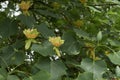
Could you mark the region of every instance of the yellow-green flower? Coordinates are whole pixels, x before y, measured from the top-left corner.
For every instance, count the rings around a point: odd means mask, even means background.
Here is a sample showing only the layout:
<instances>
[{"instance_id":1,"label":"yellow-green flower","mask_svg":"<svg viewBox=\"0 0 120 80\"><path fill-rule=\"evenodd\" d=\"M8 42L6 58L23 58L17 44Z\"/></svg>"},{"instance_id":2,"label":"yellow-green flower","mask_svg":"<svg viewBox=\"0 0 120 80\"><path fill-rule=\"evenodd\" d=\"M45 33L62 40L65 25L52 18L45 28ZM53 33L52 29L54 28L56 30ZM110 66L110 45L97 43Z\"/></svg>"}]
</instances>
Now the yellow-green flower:
<instances>
[{"instance_id":1,"label":"yellow-green flower","mask_svg":"<svg viewBox=\"0 0 120 80\"><path fill-rule=\"evenodd\" d=\"M62 37L49 37L49 41L51 42L54 47L60 47L64 42L65 41L60 38Z\"/></svg>"},{"instance_id":2,"label":"yellow-green flower","mask_svg":"<svg viewBox=\"0 0 120 80\"><path fill-rule=\"evenodd\" d=\"M35 39L39 34L40 33L36 30L38 29L25 29L23 32L28 39Z\"/></svg>"},{"instance_id":3,"label":"yellow-green flower","mask_svg":"<svg viewBox=\"0 0 120 80\"><path fill-rule=\"evenodd\" d=\"M20 5L19 3L20 9L22 9L24 11L28 10L31 6L33 4L29 1L21 1Z\"/></svg>"},{"instance_id":4,"label":"yellow-green flower","mask_svg":"<svg viewBox=\"0 0 120 80\"><path fill-rule=\"evenodd\" d=\"M31 1L21 1L21 3L19 5L20 8L23 12L23 14L28 15L29 15L28 9L32 6L32 5Z\"/></svg>"}]
</instances>

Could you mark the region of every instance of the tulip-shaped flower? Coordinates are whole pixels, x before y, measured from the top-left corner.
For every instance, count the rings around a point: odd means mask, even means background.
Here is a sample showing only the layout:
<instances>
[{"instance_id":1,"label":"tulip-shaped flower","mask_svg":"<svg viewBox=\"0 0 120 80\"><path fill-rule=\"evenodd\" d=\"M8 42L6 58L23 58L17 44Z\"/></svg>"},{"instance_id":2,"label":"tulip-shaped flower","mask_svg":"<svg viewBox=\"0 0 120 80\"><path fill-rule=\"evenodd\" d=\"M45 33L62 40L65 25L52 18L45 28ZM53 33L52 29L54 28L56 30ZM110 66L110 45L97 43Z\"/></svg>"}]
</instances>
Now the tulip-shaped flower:
<instances>
[{"instance_id":1,"label":"tulip-shaped flower","mask_svg":"<svg viewBox=\"0 0 120 80\"><path fill-rule=\"evenodd\" d=\"M49 41L51 42L53 46L58 47L60 47L64 42L65 41L60 38L62 37L49 37Z\"/></svg>"},{"instance_id":2,"label":"tulip-shaped flower","mask_svg":"<svg viewBox=\"0 0 120 80\"><path fill-rule=\"evenodd\" d=\"M30 46L32 42L35 43L36 43L36 42L35 38L39 35L39 31L38 33L37 29L25 29L23 32L27 38L28 39L24 42L26 42L25 47L25 49L29 49Z\"/></svg>"},{"instance_id":3,"label":"tulip-shaped flower","mask_svg":"<svg viewBox=\"0 0 120 80\"><path fill-rule=\"evenodd\" d=\"M32 5L33 4L29 1L21 1L21 4L20 2L19 6L22 11L24 15L30 15L28 11L29 9Z\"/></svg>"},{"instance_id":4,"label":"tulip-shaped flower","mask_svg":"<svg viewBox=\"0 0 120 80\"><path fill-rule=\"evenodd\" d=\"M35 39L39 34L40 33L36 30L38 29L25 29L23 32L28 39Z\"/></svg>"},{"instance_id":5,"label":"tulip-shaped flower","mask_svg":"<svg viewBox=\"0 0 120 80\"><path fill-rule=\"evenodd\" d=\"M54 46L53 50L55 50L56 54L60 57L61 57L60 50L59 52L59 48L63 43L64 45L64 40L61 39L61 37L49 37L49 43L50 41L53 46Z\"/></svg>"}]
</instances>

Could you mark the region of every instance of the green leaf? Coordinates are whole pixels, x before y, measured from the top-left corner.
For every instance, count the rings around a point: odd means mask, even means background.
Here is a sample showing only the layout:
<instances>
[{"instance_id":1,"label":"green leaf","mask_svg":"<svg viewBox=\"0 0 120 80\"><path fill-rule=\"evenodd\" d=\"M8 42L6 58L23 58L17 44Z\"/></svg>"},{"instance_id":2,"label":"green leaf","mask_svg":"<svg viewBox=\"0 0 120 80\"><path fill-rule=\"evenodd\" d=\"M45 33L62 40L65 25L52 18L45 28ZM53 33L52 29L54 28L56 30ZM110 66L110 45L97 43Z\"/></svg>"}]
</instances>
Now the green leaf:
<instances>
[{"instance_id":1,"label":"green leaf","mask_svg":"<svg viewBox=\"0 0 120 80\"><path fill-rule=\"evenodd\" d=\"M7 80L21 80L15 75L8 75Z\"/></svg>"},{"instance_id":2,"label":"green leaf","mask_svg":"<svg viewBox=\"0 0 120 80\"><path fill-rule=\"evenodd\" d=\"M51 17L55 18L59 18L60 16L59 15L54 13L50 11L44 10L36 10L36 12L42 15Z\"/></svg>"},{"instance_id":3,"label":"green leaf","mask_svg":"<svg viewBox=\"0 0 120 80\"><path fill-rule=\"evenodd\" d=\"M56 80L60 79L61 80L61 76L62 76L66 74L66 68L63 62L61 61L51 61L48 59L40 59L38 63L37 61L37 64L35 66L40 69L46 71L50 74L51 78L50 76L50 80Z\"/></svg>"},{"instance_id":4,"label":"green leaf","mask_svg":"<svg viewBox=\"0 0 120 80\"><path fill-rule=\"evenodd\" d=\"M58 61L52 61L50 65L51 69L50 68L51 78L50 80L58 80L60 77L60 80L61 80L61 76L65 75L66 73L66 68L64 64L62 63L64 62Z\"/></svg>"},{"instance_id":5,"label":"green leaf","mask_svg":"<svg viewBox=\"0 0 120 80\"><path fill-rule=\"evenodd\" d=\"M110 44L111 46L120 47L120 42L117 40L107 39L107 40Z\"/></svg>"},{"instance_id":6,"label":"green leaf","mask_svg":"<svg viewBox=\"0 0 120 80\"><path fill-rule=\"evenodd\" d=\"M46 71L50 73L50 59L46 58L40 58L36 64L35 63L35 67L37 67L39 69Z\"/></svg>"},{"instance_id":7,"label":"green leaf","mask_svg":"<svg viewBox=\"0 0 120 80\"><path fill-rule=\"evenodd\" d=\"M4 68L0 68L0 80L5 80L7 76L7 72Z\"/></svg>"},{"instance_id":8,"label":"green leaf","mask_svg":"<svg viewBox=\"0 0 120 80\"><path fill-rule=\"evenodd\" d=\"M43 70L40 71L35 74L34 74L28 78L23 79L26 80L41 80L39 79L44 80L51 80L49 79L50 77L49 73L48 73L45 71L41 71Z\"/></svg>"},{"instance_id":9,"label":"green leaf","mask_svg":"<svg viewBox=\"0 0 120 80\"><path fill-rule=\"evenodd\" d=\"M101 60L95 61L91 61L93 60L89 59L86 58L82 60L80 67L84 69L86 72L90 72L93 73L93 78L98 80L102 80L102 76L105 71L107 70L107 66L105 62Z\"/></svg>"},{"instance_id":10,"label":"green leaf","mask_svg":"<svg viewBox=\"0 0 120 80\"><path fill-rule=\"evenodd\" d=\"M23 48L25 43L24 42L23 40L16 40L16 43L15 41L13 45L12 43L12 47L15 49L18 49Z\"/></svg>"},{"instance_id":11,"label":"green leaf","mask_svg":"<svg viewBox=\"0 0 120 80\"><path fill-rule=\"evenodd\" d=\"M0 76L0 80L5 80L5 76L4 78L1 74Z\"/></svg>"},{"instance_id":12,"label":"green leaf","mask_svg":"<svg viewBox=\"0 0 120 80\"><path fill-rule=\"evenodd\" d=\"M91 41L96 40L95 37L90 37L90 35L84 31L80 29L74 29L74 31L79 38L81 38L81 37L86 40L93 40Z\"/></svg>"},{"instance_id":13,"label":"green leaf","mask_svg":"<svg viewBox=\"0 0 120 80\"><path fill-rule=\"evenodd\" d=\"M0 65L3 67L8 67L9 64L10 66L9 60L10 62L10 58L13 54L14 56L14 50L11 46L8 46L1 48L1 51L0 58L1 56L0 61Z\"/></svg>"},{"instance_id":14,"label":"green leaf","mask_svg":"<svg viewBox=\"0 0 120 80\"><path fill-rule=\"evenodd\" d=\"M18 27L16 22L9 19L10 18L7 18L3 19L0 23L0 36L1 34L2 38L6 38L16 34L18 30Z\"/></svg>"},{"instance_id":15,"label":"green leaf","mask_svg":"<svg viewBox=\"0 0 120 80\"><path fill-rule=\"evenodd\" d=\"M32 45L31 50L37 52L42 55L45 56L51 56L55 54L53 48L53 47L50 42L46 41L40 44L34 44Z\"/></svg>"},{"instance_id":16,"label":"green leaf","mask_svg":"<svg viewBox=\"0 0 120 80\"><path fill-rule=\"evenodd\" d=\"M36 25L38 26L36 27L40 33L43 37L47 38L51 36L55 36L54 31L54 30L49 29L47 24L45 23L41 23L40 25Z\"/></svg>"},{"instance_id":17,"label":"green leaf","mask_svg":"<svg viewBox=\"0 0 120 80\"><path fill-rule=\"evenodd\" d=\"M41 58L39 61L39 63L38 61L35 65L39 70L40 68L40 71L34 75L32 77L31 75L29 79L23 79L26 80L40 80L38 79L47 80L61 80L61 77L66 74L66 68L62 61L50 61L50 60L46 58L46 59Z\"/></svg>"},{"instance_id":18,"label":"green leaf","mask_svg":"<svg viewBox=\"0 0 120 80\"><path fill-rule=\"evenodd\" d=\"M76 39L75 40L75 36L74 32L70 31L66 31L68 32L64 32L63 37L62 36L63 40L65 40L64 44L61 46L61 50L64 52L65 52L70 55L75 55L79 54L80 50L80 46Z\"/></svg>"},{"instance_id":19,"label":"green leaf","mask_svg":"<svg viewBox=\"0 0 120 80\"><path fill-rule=\"evenodd\" d=\"M8 46L1 49L1 51L0 58L1 56L0 61L0 65L2 65L2 67L8 67L10 65L14 65L12 64L17 65L18 65L23 63L25 58L25 55L23 51L16 51L18 52L14 51L14 48L10 46Z\"/></svg>"},{"instance_id":20,"label":"green leaf","mask_svg":"<svg viewBox=\"0 0 120 80\"><path fill-rule=\"evenodd\" d=\"M102 31L99 31L97 35L97 39L99 42L102 38Z\"/></svg>"},{"instance_id":21,"label":"green leaf","mask_svg":"<svg viewBox=\"0 0 120 80\"><path fill-rule=\"evenodd\" d=\"M21 21L22 23L23 24L29 28L35 27L34 26L35 20L33 16L31 15L32 16L27 16L22 14L18 16L17 19Z\"/></svg>"},{"instance_id":22,"label":"green leaf","mask_svg":"<svg viewBox=\"0 0 120 80\"><path fill-rule=\"evenodd\" d=\"M6 61L10 64L17 65L19 65L24 63L25 56L25 53L22 51L17 51L19 52L14 52L14 54L10 57L9 61Z\"/></svg>"},{"instance_id":23,"label":"green leaf","mask_svg":"<svg viewBox=\"0 0 120 80\"><path fill-rule=\"evenodd\" d=\"M81 74L80 73L77 79L75 80L96 80L93 78L93 74L89 72L85 72Z\"/></svg>"},{"instance_id":24,"label":"green leaf","mask_svg":"<svg viewBox=\"0 0 120 80\"><path fill-rule=\"evenodd\" d=\"M120 65L120 52L117 52L113 54L109 54L107 55L111 62L114 64Z\"/></svg>"},{"instance_id":25,"label":"green leaf","mask_svg":"<svg viewBox=\"0 0 120 80\"><path fill-rule=\"evenodd\" d=\"M96 12L101 13L101 11L97 9L96 8L91 6L86 6L89 8L93 11Z\"/></svg>"}]
</instances>

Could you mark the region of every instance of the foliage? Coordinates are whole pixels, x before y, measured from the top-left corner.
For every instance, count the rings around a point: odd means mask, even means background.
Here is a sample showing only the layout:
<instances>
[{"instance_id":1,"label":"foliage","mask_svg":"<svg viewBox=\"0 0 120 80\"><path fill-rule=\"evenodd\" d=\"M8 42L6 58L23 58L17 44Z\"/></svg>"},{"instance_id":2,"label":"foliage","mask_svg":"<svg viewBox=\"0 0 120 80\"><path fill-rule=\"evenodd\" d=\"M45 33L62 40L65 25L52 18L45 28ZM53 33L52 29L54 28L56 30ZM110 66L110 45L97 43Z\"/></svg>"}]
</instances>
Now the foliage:
<instances>
[{"instance_id":1,"label":"foliage","mask_svg":"<svg viewBox=\"0 0 120 80\"><path fill-rule=\"evenodd\" d=\"M19 0L1 0L0 3L0 80L120 80L120 26L120 1L116 0L27 0L23 1ZM15 14L19 12L19 15Z\"/></svg>"}]
</instances>

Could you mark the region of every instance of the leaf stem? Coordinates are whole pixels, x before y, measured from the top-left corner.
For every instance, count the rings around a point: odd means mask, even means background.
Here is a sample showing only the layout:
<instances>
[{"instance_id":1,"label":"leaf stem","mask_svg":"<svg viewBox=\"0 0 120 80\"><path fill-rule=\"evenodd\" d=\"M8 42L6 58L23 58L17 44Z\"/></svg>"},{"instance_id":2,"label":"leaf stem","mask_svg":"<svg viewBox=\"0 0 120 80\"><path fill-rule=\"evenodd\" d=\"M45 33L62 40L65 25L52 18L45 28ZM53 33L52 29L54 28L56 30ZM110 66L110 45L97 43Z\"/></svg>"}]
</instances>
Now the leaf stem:
<instances>
[{"instance_id":1,"label":"leaf stem","mask_svg":"<svg viewBox=\"0 0 120 80\"><path fill-rule=\"evenodd\" d=\"M113 52L115 55L116 52L111 48L105 45L100 45L100 44L96 47L98 47L102 46L107 48Z\"/></svg>"},{"instance_id":2,"label":"leaf stem","mask_svg":"<svg viewBox=\"0 0 120 80\"><path fill-rule=\"evenodd\" d=\"M28 77L29 77L30 80L33 80L32 77L29 76L26 72L17 70L15 70L9 73L10 74L15 73L16 72L24 74ZM31 75L31 74L30 73L30 75Z\"/></svg>"}]
</instances>

